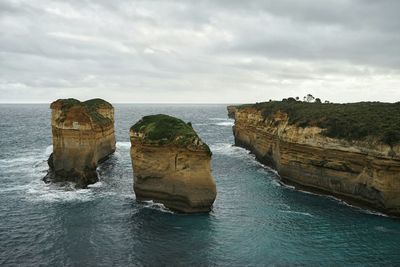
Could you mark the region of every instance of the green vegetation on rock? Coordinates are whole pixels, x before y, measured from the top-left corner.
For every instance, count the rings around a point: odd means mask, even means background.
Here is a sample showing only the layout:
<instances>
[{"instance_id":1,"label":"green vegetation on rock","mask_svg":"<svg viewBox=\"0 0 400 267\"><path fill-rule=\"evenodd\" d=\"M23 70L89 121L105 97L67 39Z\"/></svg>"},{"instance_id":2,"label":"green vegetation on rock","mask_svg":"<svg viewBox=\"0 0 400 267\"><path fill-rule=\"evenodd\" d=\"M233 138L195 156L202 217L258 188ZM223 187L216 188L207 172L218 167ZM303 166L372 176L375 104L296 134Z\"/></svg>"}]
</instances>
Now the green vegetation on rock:
<instances>
[{"instance_id":1,"label":"green vegetation on rock","mask_svg":"<svg viewBox=\"0 0 400 267\"><path fill-rule=\"evenodd\" d=\"M67 98L69 99L59 99L56 101L52 103L50 107L53 108L57 105L59 104L61 105L61 109L64 113L68 111L70 108L75 107L82 107L86 110L89 115L97 124L102 125L107 125L113 122L110 118L105 117L101 114L97 112L98 107L99 108L113 108L111 104L108 102L102 99L98 98L93 99L82 102L76 99L72 98Z\"/></svg>"},{"instance_id":2,"label":"green vegetation on rock","mask_svg":"<svg viewBox=\"0 0 400 267\"><path fill-rule=\"evenodd\" d=\"M247 104L238 106L239 110L248 107L252 107L262 111L264 119L271 119L276 112L280 111L288 114L289 120L289 124L301 127L316 126L324 129L323 134L328 137L344 139L350 141L366 140L369 138L377 139L391 146L400 143L400 102L395 103L365 102L341 104L332 104L334 103L325 104L318 102L311 103L298 101L292 101L294 100L274 101L252 104Z\"/></svg>"},{"instance_id":3,"label":"green vegetation on rock","mask_svg":"<svg viewBox=\"0 0 400 267\"><path fill-rule=\"evenodd\" d=\"M144 134L144 140L149 141L153 143L163 144L167 144L171 143L180 146L186 146L194 144L195 141L200 139L195 131L192 127L191 122L187 123L177 118L170 116L162 114L158 114L156 115L144 116L141 120L131 127L131 131L132 131ZM202 142L203 147L210 152L209 148L206 144Z\"/></svg>"}]
</instances>

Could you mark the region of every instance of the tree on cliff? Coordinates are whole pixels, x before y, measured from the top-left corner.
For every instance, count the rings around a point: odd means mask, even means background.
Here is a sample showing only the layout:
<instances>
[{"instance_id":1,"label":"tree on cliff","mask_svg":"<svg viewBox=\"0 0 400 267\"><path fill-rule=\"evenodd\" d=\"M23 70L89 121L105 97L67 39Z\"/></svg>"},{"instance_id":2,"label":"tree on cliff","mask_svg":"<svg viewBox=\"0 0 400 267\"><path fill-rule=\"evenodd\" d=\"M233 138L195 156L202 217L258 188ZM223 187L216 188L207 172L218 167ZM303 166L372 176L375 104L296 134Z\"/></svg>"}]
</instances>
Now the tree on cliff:
<instances>
[{"instance_id":1,"label":"tree on cliff","mask_svg":"<svg viewBox=\"0 0 400 267\"><path fill-rule=\"evenodd\" d=\"M315 97L313 95L309 94L308 93L306 97L305 97L307 102L309 102L309 103L314 101L315 99Z\"/></svg>"}]
</instances>

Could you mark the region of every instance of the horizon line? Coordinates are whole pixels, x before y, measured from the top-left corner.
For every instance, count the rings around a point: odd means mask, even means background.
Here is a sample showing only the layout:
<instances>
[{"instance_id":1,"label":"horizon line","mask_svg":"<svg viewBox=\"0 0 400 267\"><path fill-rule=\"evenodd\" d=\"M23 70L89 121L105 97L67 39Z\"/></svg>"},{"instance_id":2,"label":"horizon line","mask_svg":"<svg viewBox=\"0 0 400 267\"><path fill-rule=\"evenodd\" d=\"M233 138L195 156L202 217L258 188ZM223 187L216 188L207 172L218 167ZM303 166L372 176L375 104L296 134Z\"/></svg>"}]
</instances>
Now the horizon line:
<instances>
[{"instance_id":1,"label":"horizon line","mask_svg":"<svg viewBox=\"0 0 400 267\"><path fill-rule=\"evenodd\" d=\"M242 103L223 102L219 103L208 103L202 102L204 103L180 102L111 102L109 103L116 104L161 104L185 104L202 105L213 104L217 105L220 104L244 104ZM0 102L0 104L49 104L53 102L51 102Z\"/></svg>"}]
</instances>

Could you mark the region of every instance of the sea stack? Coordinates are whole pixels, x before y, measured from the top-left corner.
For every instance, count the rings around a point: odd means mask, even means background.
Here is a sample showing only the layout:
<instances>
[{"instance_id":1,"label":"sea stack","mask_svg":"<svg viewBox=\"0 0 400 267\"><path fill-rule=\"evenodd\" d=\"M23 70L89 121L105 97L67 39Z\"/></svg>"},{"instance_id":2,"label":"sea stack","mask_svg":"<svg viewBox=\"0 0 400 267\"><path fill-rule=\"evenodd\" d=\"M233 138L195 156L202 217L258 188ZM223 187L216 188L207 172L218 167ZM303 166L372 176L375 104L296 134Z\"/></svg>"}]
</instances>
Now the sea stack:
<instances>
[{"instance_id":1,"label":"sea stack","mask_svg":"<svg viewBox=\"0 0 400 267\"><path fill-rule=\"evenodd\" d=\"M209 212L216 197L216 185L211 173L211 152L208 146L198 136L190 124L171 116L160 114L144 117L130 128L131 156L134 173L134 191L138 200L152 200L163 204L170 209L186 213Z\"/></svg>"},{"instance_id":2,"label":"sea stack","mask_svg":"<svg viewBox=\"0 0 400 267\"><path fill-rule=\"evenodd\" d=\"M43 179L47 182L52 181L70 181L75 182L77 187L85 187L98 181L96 169L99 162L104 160L116 150L116 142L114 130L114 109L111 104L101 99L93 99L83 102L72 98L70 99L60 99L52 103L50 107L52 111L51 119L53 142L53 152L48 161L50 169L47 176Z\"/></svg>"},{"instance_id":3,"label":"sea stack","mask_svg":"<svg viewBox=\"0 0 400 267\"><path fill-rule=\"evenodd\" d=\"M283 101L274 101L262 103L241 105L236 107L235 124L233 128L236 145L246 148L253 152L259 161L277 170L282 180L293 185L313 191L333 195L355 204L399 216L400 211L400 126L398 114L400 114L400 103L389 103L369 102L345 104L319 103L308 103L290 99Z\"/></svg>"}]
</instances>

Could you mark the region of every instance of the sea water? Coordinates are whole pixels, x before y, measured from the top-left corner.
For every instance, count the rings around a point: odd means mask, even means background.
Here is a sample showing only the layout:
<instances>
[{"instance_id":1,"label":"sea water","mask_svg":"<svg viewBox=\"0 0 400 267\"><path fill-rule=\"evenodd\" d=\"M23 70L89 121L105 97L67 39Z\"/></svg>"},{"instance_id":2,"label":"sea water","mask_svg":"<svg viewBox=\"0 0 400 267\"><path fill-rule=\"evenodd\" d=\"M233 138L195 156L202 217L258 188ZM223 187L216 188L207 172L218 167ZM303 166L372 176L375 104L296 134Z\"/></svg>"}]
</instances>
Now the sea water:
<instances>
[{"instance_id":1,"label":"sea water","mask_svg":"<svg viewBox=\"0 0 400 267\"><path fill-rule=\"evenodd\" d=\"M49 104L27 105L0 105L0 265L57 266L254 266L273 265L277 266L298 265L314 266L323 265L369 266L400 265L400 220L353 207L332 198L297 191L280 183L276 172L258 163L248 151L233 145L232 127L233 120L227 119L226 105L161 105L115 104L117 151L110 159L100 165L98 169L100 181L86 189L75 189L72 183L44 184L41 179L45 176L48 167L46 161L52 150ZM216 181L218 193L212 212L208 214L188 215L174 213L159 204L151 202L136 202L133 190L133 176L130 158L129 127L145 115L160 113L169 114L190 122L203 140L210 145L213 154L212 171Z\"/></svg>"}]
</instances>

